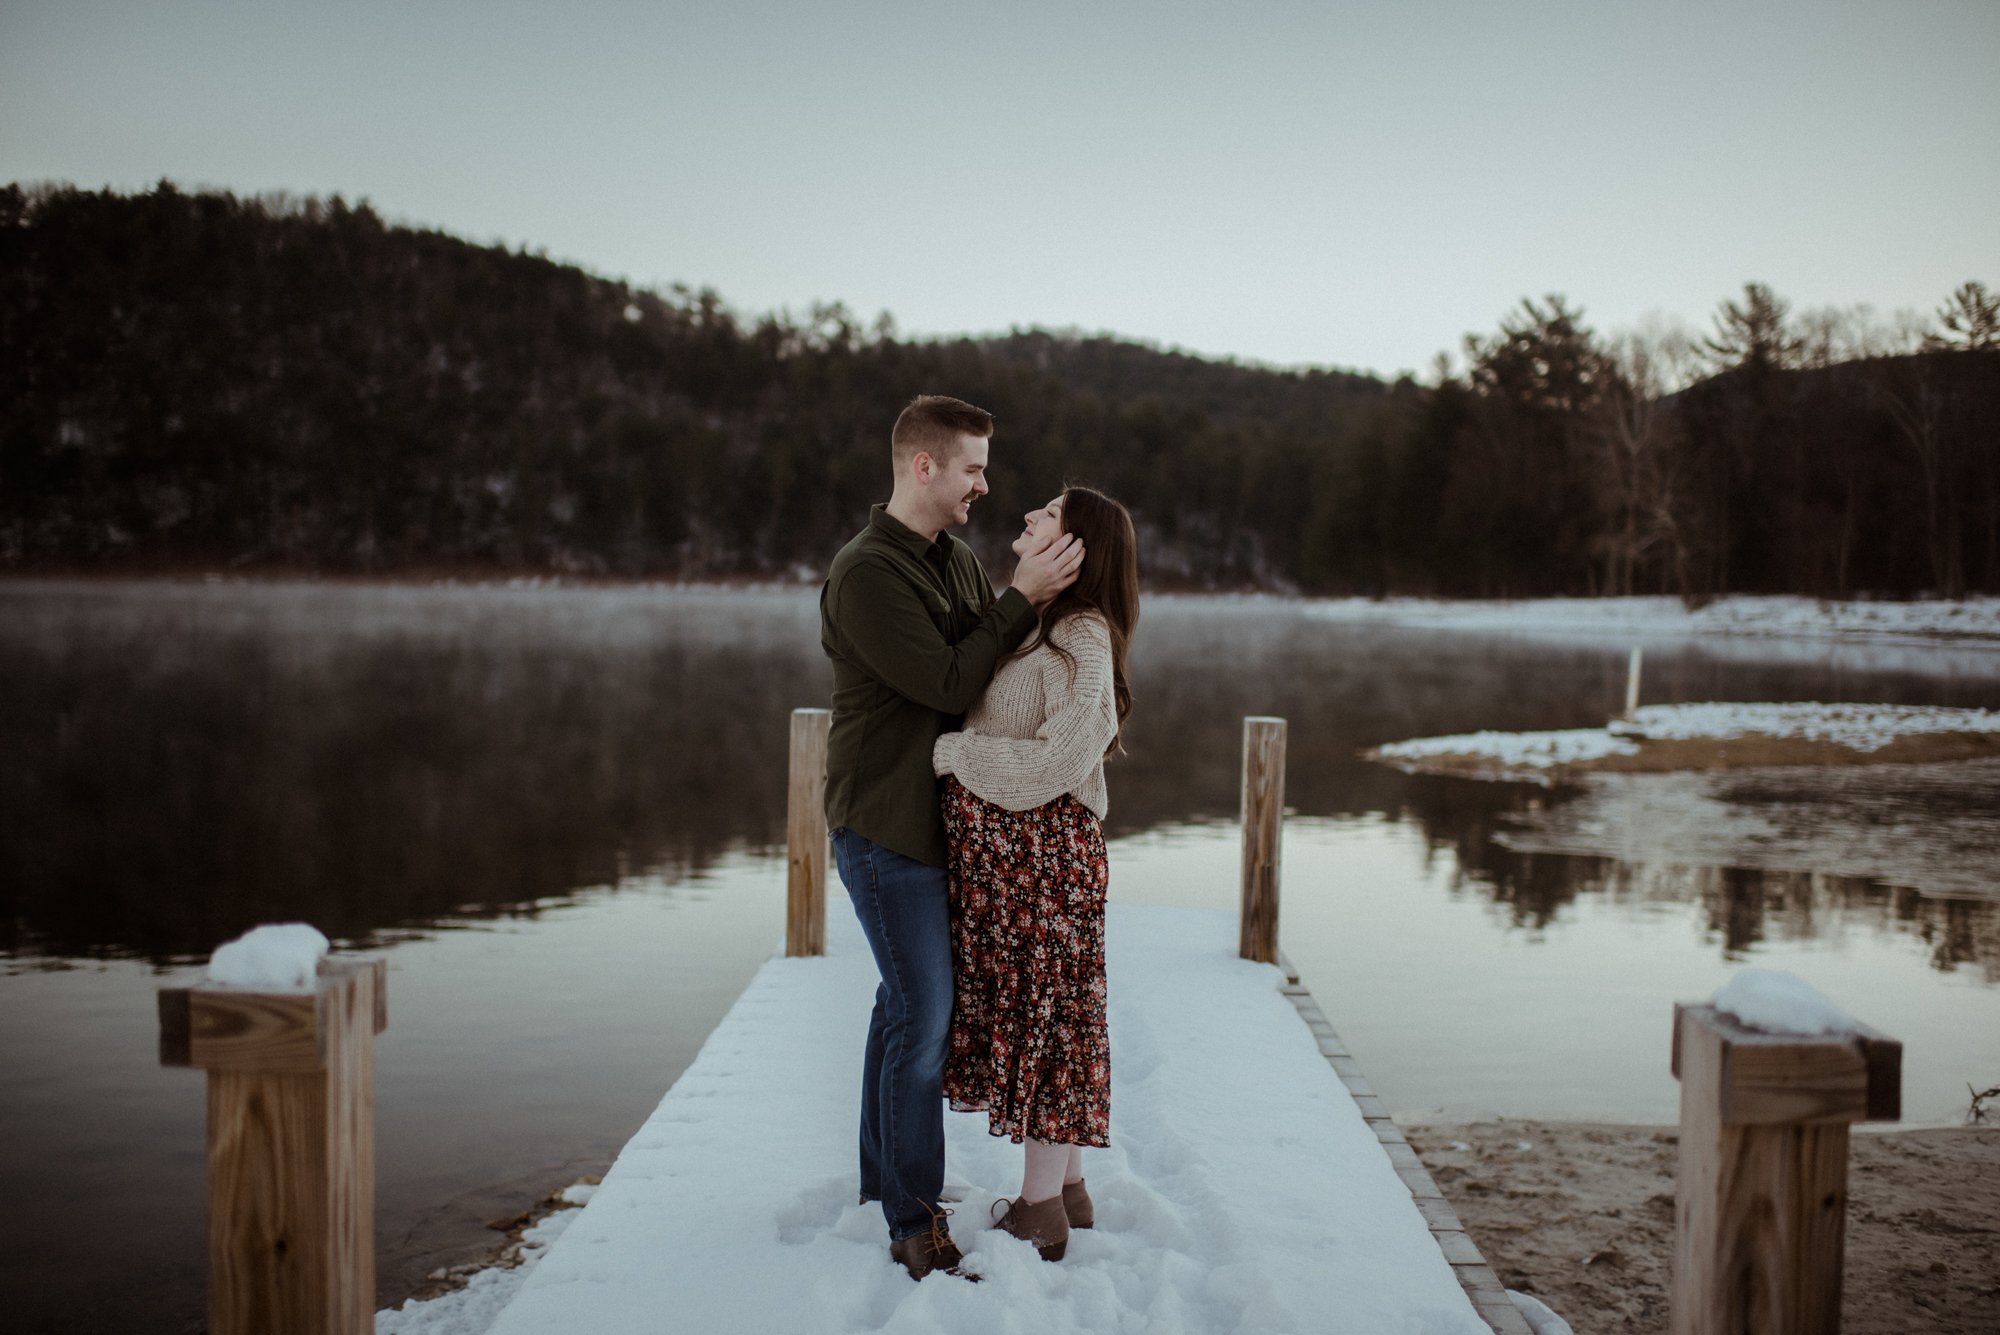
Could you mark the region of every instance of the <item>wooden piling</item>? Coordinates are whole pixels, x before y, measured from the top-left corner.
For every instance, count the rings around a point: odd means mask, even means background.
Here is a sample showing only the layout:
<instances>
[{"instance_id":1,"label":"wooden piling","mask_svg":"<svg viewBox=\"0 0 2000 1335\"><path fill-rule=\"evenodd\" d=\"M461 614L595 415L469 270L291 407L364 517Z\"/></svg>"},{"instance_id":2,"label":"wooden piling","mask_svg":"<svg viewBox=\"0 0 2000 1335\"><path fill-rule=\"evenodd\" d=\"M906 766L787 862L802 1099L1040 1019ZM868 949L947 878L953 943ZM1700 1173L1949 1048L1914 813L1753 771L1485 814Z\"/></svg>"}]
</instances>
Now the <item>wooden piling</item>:
<instances>
[{"instance_id":1,"label":"wooden piling","mask_svg":"<svg viewBox=\"0 0 2000 1335\"><path fill-rule=\"evenodd\" d=\"M1628 675L1624 711L1622 717L1628 720L1632 718L1638 707L1640 688L1642 661L1642 650L1637 645L1630 649L1628 661Z\"/></svg>"},{"instance_id":2,"label":"wooden piling","mask_svg":"<svg viewBox=\"0 0 2000 1335\"><path fill-rule=\"evenodd\" d=\"M328 959L313 991L265 993L205 986L162 990L158 996L161 1064L198 1067L208 1071L209 1335L372 1335L375 1322L373 1039L386 1025L386 962Z\"/></svg>"},{"instance_id":3,"label":"wooden piling","mask_svg":"<svg viewBox=\"0 0 2000 1335\"><path fill-rule=\"evenodd\" d=\"M1241 802L1242 856L1239 956L1271 964L1278 961L1279 874L1284 792L1287 726L1283 718L1250 715L1244 719Z\"/></svg>"},{"instance_id":4,"label":"wooden piling","mask_svg":"<svg viewBox=\"0 0 2000 1335\"><path fill-rule=\"evenodd\" d=\"M1862 1120L1896 1120L1900 1114L1901 1044L1865 1028L1855 1035L1798 1036L1751 1031L1710 1007L1675 1006L1672 1069L1682 1085L1671 1335L1834 1335L1839 1329L1849 1125Z\"/></svg>"},{"instance_id":5,"label":"wooden piling","mask_svg":"<svg viewBox=\"0 0 2000 1335\"><path fill-rule=\"evenodd\" d=\"M796 708L791 715L788 802L788 878L786 956L816 956L825 954L825 891L828 835L823 802L831 711L821 708Z\"/></svg>"}]
</instances>

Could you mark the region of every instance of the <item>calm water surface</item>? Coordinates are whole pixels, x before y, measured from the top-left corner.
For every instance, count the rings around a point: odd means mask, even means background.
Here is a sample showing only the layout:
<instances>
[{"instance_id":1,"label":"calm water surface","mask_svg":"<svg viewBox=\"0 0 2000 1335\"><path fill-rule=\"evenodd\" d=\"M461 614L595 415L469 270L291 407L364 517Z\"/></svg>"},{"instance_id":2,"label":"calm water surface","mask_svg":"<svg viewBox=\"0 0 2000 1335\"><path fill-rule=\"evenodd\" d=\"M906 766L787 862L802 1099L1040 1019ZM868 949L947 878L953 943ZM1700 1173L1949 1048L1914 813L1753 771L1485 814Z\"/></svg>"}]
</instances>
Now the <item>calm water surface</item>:
<instances>
[{"instance_id":1,"label":"calm water surface","mask_svg":"<svg viewBox=\"0 0 2000 1335\"><path fill-rule=\"evenodd\" d=\"M0 1278L14 1330L171 1331L199 1329L204 1245L202 1076L157 1066L153 993L192 978L213 945L259 922L298 918L390 960L390 1024L376 1049L382 1302L494 1236L481 1228L615 1155L781 936L786 714L827 694L812 592L22 583L0 585L0 1171ZM1704 996L1744 962L1794 970L1906 1045L1906 1120L1953 1121L1967 1084L2000 1081L2000 766L1917 767L1852 786L1775 770L1695 789L1684 775L1568 793L1403 775L1355 759L1361 746L1437 732L1597 725L1622 702L1626 646L1359 626L1280 600L1154 598L1133 655L1136 717L1112 776L1113 894L1124 901L1234 905L1240 718L1256 712L1291 720L1282 934L1285 949L1398 1113L1673 1120L1676 1089L1665 1068L1671 1001ZM2000 706L2000 655L1733 644L1649 644L1646 700L1835 699Z\"/></svg>"}]
</instances>

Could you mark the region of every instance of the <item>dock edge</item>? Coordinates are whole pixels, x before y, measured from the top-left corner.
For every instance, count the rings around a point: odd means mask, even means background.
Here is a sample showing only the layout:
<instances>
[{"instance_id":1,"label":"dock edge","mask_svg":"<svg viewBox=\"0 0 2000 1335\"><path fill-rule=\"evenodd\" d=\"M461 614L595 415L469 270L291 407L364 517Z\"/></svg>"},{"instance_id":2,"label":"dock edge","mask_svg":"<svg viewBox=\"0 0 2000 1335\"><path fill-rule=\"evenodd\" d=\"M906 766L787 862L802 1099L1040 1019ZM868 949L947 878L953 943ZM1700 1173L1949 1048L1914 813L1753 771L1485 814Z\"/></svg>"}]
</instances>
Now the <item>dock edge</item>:
<instances>
[{"instance_id":1,"label":"dock edge","mask_svg":"<svg viewBox=\"0 0 2000 1335\"><path fill-rule=\"evenodd\" d=\"M1286 981L1280 988L1314 1037L1320 1052L1350 1094L1428 1226L1433 1239L1481 1319L1498 1335L1533 1335L1532 1328L1516 1306L1386 1108L1289 960L1281 952L1277 961Z\"/></svg>"}]
</instances>

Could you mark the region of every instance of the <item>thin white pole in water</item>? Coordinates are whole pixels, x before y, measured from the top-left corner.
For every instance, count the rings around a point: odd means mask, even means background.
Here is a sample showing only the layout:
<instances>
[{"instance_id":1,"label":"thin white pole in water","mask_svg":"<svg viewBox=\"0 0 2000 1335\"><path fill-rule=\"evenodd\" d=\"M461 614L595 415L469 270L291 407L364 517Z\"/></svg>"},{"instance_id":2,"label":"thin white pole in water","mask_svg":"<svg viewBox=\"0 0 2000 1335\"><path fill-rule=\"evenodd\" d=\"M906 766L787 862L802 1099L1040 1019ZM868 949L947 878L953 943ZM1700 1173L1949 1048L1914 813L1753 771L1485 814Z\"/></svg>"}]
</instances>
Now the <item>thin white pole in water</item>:
<instances>
[{"instance_id":1,"label":"thin white pole in water","mask_svg":"<svg viewBox=\"0 0 2000 1335\"><path fill-rule=\"evenodd\" d=\"M1639 646L1633 646L1630 651L1625 705L1623 717L1629 719L1635 714L1638 705L1641 675L1642 652Z\"/></svg>"}]
</instances>

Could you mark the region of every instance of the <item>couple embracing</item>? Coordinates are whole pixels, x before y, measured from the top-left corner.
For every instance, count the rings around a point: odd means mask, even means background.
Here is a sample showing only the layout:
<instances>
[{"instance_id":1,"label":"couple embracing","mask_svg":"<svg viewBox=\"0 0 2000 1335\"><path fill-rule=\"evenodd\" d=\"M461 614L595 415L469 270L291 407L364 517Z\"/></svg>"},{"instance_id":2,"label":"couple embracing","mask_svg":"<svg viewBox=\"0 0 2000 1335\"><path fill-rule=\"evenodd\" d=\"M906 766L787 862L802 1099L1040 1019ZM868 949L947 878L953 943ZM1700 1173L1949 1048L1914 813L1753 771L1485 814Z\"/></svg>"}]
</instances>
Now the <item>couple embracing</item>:
<instances>
[{"instance_id":1,"label":"couple embracing","mask_svg":"<svg viewBox=\"0 0 2000 1335\"><path fill-rule=\"evenodd\" d=\"M916 1280L937 1269L961 1274L940 1198L944 1181L943 1106L986 1113L990 1133L1025 1145L1022 1185L996 1226L1061 1259L1071 1229L1093 1226L1080 1149L1108 1145L1109 1060L1104 953L1106 858L1100 823L1108 805L1103 770L1130 707L1124 657L1138 614L1136 541L1129 513L1101 493L1075 486L1025 515L1011 584L997 595L972 550L950 533L985 492L992 415L958 399L922 395L906 407L892 429L893 495L834 559L821 596L823 644L835 674L825 804L836 862L881 974L864 1053L859 1145L860 1197L881 1202L893 1256Z\"/></svg>"}]
</instances>

